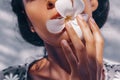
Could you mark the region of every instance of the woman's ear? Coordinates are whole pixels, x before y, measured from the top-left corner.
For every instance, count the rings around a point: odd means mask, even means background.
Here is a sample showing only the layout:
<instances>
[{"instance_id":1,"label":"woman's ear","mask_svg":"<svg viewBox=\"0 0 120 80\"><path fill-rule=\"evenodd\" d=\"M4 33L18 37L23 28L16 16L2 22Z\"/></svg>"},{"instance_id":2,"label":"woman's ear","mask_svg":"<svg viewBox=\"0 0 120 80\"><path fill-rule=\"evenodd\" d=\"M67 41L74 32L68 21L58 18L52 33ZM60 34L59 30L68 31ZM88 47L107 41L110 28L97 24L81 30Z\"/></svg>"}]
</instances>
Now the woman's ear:
<instances>
[{"instance_id":1,"label":"woman's ear","mask_svg":"<svg viewBox=\"0 0 120 80\"><path fill-rule=\"evenodd\" d=\"M92 11L95 11L98 7L98 0L90 0L92 9Z\"/></svg>"},{"instance_id":2,"label":"woman's ear","mask_svg":"<svg viewBox=\"0 0 120 80\"><path fill-rule=\"evenodd\" d=\"M28 25L30 29L30 31L34 33L35 31L33 26L30 20L27 18Z\"/></svg>"}]
</instances>

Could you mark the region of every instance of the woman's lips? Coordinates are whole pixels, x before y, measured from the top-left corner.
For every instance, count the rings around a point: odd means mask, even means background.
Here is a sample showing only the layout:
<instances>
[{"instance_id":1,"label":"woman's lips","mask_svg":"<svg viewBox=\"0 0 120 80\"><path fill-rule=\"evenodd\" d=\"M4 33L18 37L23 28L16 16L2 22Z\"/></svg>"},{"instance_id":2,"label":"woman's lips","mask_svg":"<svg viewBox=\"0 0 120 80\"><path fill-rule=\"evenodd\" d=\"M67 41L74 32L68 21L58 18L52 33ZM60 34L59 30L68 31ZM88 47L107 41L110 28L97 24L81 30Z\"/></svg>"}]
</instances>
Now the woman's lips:
<instances>
[{"instance_id":1,"label":"woman's lips","mask_svg":"<svg viewBox=\"0 0 120 80\"><path fill-rule=\"evenodd\" d=\"M55 15L50 18L52 19L59 19L64 18L58 13L56 14Z\"/></svg>"}]
</instances>

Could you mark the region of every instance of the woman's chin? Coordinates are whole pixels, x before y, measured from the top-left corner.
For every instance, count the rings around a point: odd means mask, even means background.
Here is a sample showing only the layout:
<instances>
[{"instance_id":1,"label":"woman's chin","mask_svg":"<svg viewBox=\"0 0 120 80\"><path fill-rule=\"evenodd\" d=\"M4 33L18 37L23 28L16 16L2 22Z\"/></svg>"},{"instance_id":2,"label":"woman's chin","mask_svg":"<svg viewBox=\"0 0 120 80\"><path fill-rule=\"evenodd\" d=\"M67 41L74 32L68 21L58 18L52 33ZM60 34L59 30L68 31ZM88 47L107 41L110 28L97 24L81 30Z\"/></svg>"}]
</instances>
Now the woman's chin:
<instances>
[{"instance_id":1,"label":"woman's chin","mask_svg":"<svg viewBox=\"0 0 120 80\"><path fill-rule=\"evenodd\" d=\"M54 47L61 47L61 42L62 40L66 40L66 41L70 42L70 40L66 30L63 30L61 33L57 34L52 34L54 35L47 40L45 40L45 44L46 43Z\"/></svg>"}]
</instances>

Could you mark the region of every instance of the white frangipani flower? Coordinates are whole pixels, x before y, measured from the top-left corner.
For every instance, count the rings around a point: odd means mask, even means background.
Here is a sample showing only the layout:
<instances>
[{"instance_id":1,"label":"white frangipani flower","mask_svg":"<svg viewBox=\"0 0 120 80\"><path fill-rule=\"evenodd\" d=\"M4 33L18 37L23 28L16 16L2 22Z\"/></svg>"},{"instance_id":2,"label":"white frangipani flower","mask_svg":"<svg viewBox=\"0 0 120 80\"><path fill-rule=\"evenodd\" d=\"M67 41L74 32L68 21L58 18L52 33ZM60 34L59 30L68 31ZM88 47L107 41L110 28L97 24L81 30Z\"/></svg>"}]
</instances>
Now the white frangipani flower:
<instances>
[{"instance_id":1,"label":"white frangipani flower","mask_svg":"<svg viewBox=\"0 0 120 80\"><path fill-rule=\"evenodd\" d=\"M59 18L48 20L46 24L46 25L49 32L53 33L57 34L55 33L60 33L65 27L65 23L68 22L70 22L75 30L77 34L79 34L80 36L81 32L81 31L78 25L76 19L75 21L76 16L84 11L85 5L83 1L84 0L57 0L55 3L55 7L58 13L58 14L62 15L57 17Z\"/></svg>"},{"instance_id":2,"label":"white frangipani flower","mask_svg":"<svg viewBox=\"0 0 120 80\"><path fill-rule=\"evenodd\" d=\"M19 80L18 75L14 75L14 77L12 73L10 73L10 74L5 76L5 79L2 80Z\"/></svg>"}]
</instances>

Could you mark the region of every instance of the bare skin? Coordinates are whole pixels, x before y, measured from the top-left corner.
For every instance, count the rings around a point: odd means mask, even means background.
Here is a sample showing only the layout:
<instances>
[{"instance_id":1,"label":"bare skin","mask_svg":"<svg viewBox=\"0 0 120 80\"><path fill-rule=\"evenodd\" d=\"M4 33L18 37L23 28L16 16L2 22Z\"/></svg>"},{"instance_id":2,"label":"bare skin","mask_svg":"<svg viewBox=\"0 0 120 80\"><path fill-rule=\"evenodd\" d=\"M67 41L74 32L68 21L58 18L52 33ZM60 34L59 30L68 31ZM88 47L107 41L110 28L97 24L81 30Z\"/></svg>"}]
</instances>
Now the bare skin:
<instances>
[{"instance_id":1,"label":"bare skin","mask_svg":"<svg viewBox=\"0 0 120 80\"><path fill-rule=\"evenodd\" d=\"M66 24L66 26L65 31L59 34L52 34L48 32L45 25L47 20L51 18L53 16L57 14L57 13L54 7L48 9L48 6L46 6L47 2L45 1L50 1L54 3L55 3L55 0L36 0L29 2L24 1L25 9L29 19L32 22L34 30L33 31L37 33L44 42L46 48L48 53L48 57L47 59L43 59L37 62L30 68L29 72L34 80L100 80L102 74L103 66L103 55L104 41L100 31L97 25L92 18L89 18L88 23L86 23L80 15L76 17L78 23L83 33L84 39L85 40L81 40L77 35L73 29L70 24ZM84 0L86 7L84 11L84 13L90 14L88 15L91 16L92 16L92 11L96 10L98 5L97 0ZM40 8L40 12L39 10Z\"/></svg>"},{"instance_id":2,"label":"bare skin","mask_svg":"<svg viewBox=\"0 0 120 80\"><path fill-rule=\"evenodd\" d=\"M89 26L82 18L81 20L78 16L77 18L78 22L81 27L82 31L84 34L85 42L87 43L83 44L83 43L76 34L72 27L69 27L72 25L66 24L66 29L68 33L74 48L74 49L73 49L69 44L66 40L62 40L61 43L62 50L65 56L66 60L67 60L66 65L67 68L66 69L64 65L62 68L62 66L60 67L61 64L57 64L63 61L61 60L64 58L58 59L61 61L55 61L57 62L50 60L48 55L48 60L45 59L44 67L39 67L40 71L41 72L36 71L35 73L40 76L44 76L48 79L45 80L51 79L50 80L83 80L100 80L101 76L102 76L103 66L103 57L102 52L103 54L103 48L104 44L103 39L98 27L94 21L90 18L89 21ZM35 71L35 66L36 68L35 64L31 69L31 71ZM86 32L86 31L90 34L85 34ZM84 28L85 26L83 25L86 25L86 28ZM75 50L75 53L74 51L72 50ZM36 75L33 73L32 73L32 74ZM37 80L36 77L35 80ZM40 61L39 64L41 63ZM76 43L77 41L77 45ZM76 55L78 56L75 56Z\"/></svg>"}]
</instances>

